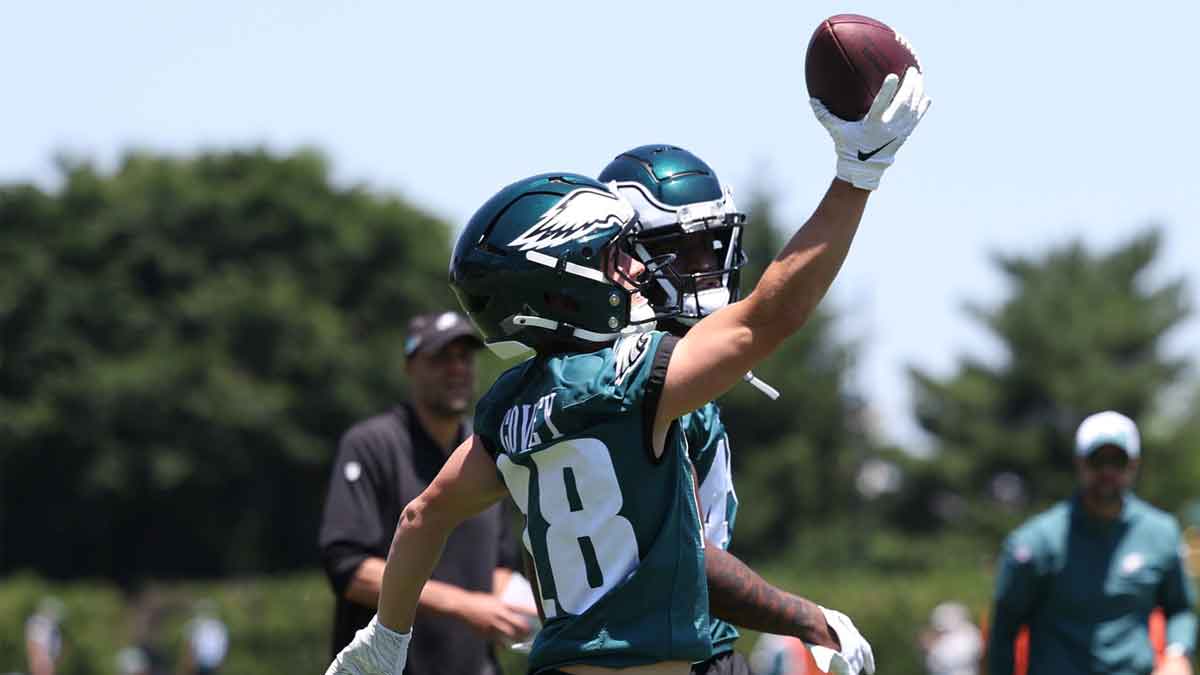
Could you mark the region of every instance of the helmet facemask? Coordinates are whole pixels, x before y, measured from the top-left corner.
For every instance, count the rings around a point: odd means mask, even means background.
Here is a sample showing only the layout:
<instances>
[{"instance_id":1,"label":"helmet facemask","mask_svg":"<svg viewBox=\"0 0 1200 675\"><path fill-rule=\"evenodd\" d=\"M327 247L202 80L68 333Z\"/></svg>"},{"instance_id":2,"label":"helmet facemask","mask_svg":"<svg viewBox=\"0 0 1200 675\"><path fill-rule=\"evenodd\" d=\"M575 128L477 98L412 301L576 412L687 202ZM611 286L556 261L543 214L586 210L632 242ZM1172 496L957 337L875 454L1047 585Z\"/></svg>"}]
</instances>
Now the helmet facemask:
<instances>
[{"instance_id":1,"label":"helmet facemask","mask_svg":"<svg viewBox=\"0 0 1200 675\"><path fill-rule=\"evenodd\" d=\"M670 267L676 256L671 252L656 256L643 256L638 253L634 238L641 224L635 219L628 230L615 238L601 251L601 268L606 278L629 292L631 298L628 325L622 333L635 333L653 330L659 320L675 317L678 313L678 307L656 304L652 298L661 293L661 289L673 274Z\"/></svg>"},{"instance_id":2,"label":"helmet facemask","mask_svg":"<svg viewBox=\"0 0 1200 675\"><path fill-rule=\"evenodd\" d=\"M727 187L722 199L674 207L659 203L638 183L617 183L618 188L637 207L640 225L630 238L631 254L654 272L652 285L640 288L662 318L670 317L686 326L739 299L740 269L746 261L740 234L747 216L737 211Z\"/></svg>"}]
</instances>

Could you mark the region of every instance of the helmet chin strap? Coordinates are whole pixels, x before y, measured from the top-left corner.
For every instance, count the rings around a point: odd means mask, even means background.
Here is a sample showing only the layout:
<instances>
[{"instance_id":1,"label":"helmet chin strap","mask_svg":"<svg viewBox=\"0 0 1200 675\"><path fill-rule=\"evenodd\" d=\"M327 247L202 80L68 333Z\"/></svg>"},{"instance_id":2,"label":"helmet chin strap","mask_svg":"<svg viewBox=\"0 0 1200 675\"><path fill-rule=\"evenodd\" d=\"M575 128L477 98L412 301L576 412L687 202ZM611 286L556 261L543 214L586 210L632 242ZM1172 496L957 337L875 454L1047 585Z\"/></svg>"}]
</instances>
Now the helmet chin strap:
<instances>
[{"instance_id":1,"label":"helmet chin strap","mask_svg":"<svg viewBox=\"0 0 1200 675\"><path fill-rule=\"evenodd\" d=\"M542 317L526 315L514 315L511 320L514 325L543 329L555 332L568 331L568 336L584 341L596 343L605 343L614 341L624 335L648 332L655 328L655 312L648 302L630 308L630 324L620 331L612 333L599 333ZM557 269L564 273L603 283L609 283L603 274L598 270L559 259L537 251L527 251L526 259L534 263Z\"/></svg>"},{"instance_id":2,"label":"helmet chin strap","mask_svg":"<svg viewBox=\"0 0 1200 675\"><path fill-rule=\"evenodd\" d=\"M613 333L599 333L542 317L526 315L514 315L511 320L514 325L533 328L538 328L554 332L562 330L569 330L570 337L584 341L603 344L614 341L625 335L651 331L654 327L654 322L643 324L632 324L622 331Z\"/></svg>"},{"instance_id":3,"label":"helmet chin strap","mask_svg":"<svg viewBox=\"0 0 1200 675\"><path fill-rule=\"evenodd\" d=\"M758 378L752 372L748 372L744 375L743 379L757 389L771 400L778 400L780 396L780 392L770 385Z\"/></svg>"},{"instance_id":4,"label":"helmet chin strap","mask_svg":"<svg viewBox=\"0 0 1200 675\"><path fill-rule=\"evenodd\" d=\"M599 333L576 327L571 332L572 336L581 340L597 343L608 343L626 335L648 332L655 328L653 320L645 323L631 324L618 333ZM505 341L488 344L489 349L499 357L506 360L520 356L527 356L532 353L531 349L522 343L514 341ZM555 331L560 327L559 322L540 317L524 315L514 315L511 321L516 325ZM779 391L756 376L751 371L742 376L744 380L772 400L777 400L781 396ZM647 314L652 318L653 312L647 305L641 305L632 311L630 315ZM638 312L644 309L648 312Z\"/></svg>"}]
</instances>

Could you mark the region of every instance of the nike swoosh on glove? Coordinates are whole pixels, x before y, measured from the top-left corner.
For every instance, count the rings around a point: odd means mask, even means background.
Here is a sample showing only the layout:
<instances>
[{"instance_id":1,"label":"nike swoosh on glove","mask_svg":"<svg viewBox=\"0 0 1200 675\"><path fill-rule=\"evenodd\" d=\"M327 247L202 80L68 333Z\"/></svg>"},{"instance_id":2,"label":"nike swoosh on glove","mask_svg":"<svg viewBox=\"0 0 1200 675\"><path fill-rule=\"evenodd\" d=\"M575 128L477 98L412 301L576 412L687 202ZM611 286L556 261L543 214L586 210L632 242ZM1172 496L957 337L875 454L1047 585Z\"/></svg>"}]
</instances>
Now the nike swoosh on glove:
<instances>
[{"instance_id":1,"label":"nike swoosh on glove","mask_svg":"<svg viewBox=\"0 0 1200 675\"><path fill-rule=\"evenodd\" d=\"M861 121L846 121L834 115L817 98L810 98L810 103L819 122L827 129L834 141L837 158L837 177L861 189L876 190L883 172L894 162L895 153L913 131L928 109L932 101L924 93L923 73L910 66L902 79L894 73L886 77L869 110Z\"/></svg>"},{"instance_id":2,"label":"nike swoosh on glove","mask_svg":"<svg viewBox=\"0 0 1200 675\"><path fill-rule=\"evenodd\" d=\"M823 613L830 628L836 633L842 649L838 652L826 647L807 645L819 669L831 675L859 675L860 672L872 675L876 669L872 649L846 614L818 606Z\"/></svg>"},{"instance_id":3,"label":"nike swoosh on glove","mask_svg":"<svg viewBox=\"0 0 1200 675\"><path fill-rule=\"evenodd\" d=\"M407 649L411 639L412 631L402 634L392 630L378 622L378 614L371 619L367 626L357 632L351 642L340 651L326 671L324 675L401 675L406 664Z\"/></svg>"}]
</instances>

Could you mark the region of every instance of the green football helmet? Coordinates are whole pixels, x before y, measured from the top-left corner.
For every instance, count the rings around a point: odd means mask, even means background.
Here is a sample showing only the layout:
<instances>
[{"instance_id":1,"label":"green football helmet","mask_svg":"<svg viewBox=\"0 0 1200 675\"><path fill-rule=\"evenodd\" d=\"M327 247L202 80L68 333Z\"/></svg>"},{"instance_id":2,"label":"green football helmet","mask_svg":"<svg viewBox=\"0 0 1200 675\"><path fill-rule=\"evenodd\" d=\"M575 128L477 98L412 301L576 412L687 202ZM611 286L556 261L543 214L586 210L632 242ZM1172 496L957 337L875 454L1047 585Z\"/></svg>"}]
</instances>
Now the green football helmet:
<instances>
[{"instance_id":1,"label":"green football helmet","mask_svg":"<svg viewBox=\"0 0 1200 675\"><path fill-rule=\"evenodd\" d=\"M620 154L604 168L599 178L629 200L638 213L640 226L632 239L635 256L644 262L672 257L655 287L647 290L647 296L656 311L668 313L684 327L663 326L674 332L685 332L687 327L739 297L740 269L745 261L741 238L746 215L738 211L729 188L722 185L713 170L697 156L678 147L667 145L644 145Z\"/></svg>"},{"instance_id":2,"label":"green football helmet","mask_svg":"<svg viewBox=\"0 0 1200 675\"><path fill-rule=\"evenodd\" d=\"M597 180L571 173L548 173L524 179L507 186L477 210L459 236L450 261L449 274L452 289L491 350L502 358L513 358L532 350L542 353L591 350L631 332L651 330L659 316L634 294L653 285L660 266L656 261L643 262L648 268L635 278L616 270L633 291L609 279L617 251L632 255L630 236L637 226L636 212L627 200Z\"/></svg>"}]
</instances>

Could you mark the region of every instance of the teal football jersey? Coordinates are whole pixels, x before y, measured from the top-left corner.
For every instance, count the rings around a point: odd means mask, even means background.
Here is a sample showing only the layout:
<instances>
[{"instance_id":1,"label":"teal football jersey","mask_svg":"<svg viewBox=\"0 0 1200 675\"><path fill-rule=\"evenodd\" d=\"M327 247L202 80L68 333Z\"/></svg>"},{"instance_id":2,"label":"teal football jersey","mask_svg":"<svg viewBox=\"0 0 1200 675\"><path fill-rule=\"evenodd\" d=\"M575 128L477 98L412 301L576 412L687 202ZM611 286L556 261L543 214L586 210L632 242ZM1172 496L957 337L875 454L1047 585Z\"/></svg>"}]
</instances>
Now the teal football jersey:
<instances>
[{"instance_id":1,"label":"teal football jersey","mask_svg":"<svg viewBox=\"0 0 1200 675\"><path fill-rule=\"evenodd\" d=\"M729 439L720 417L719 407L711 402L705 406L681 418L680 423L700 484L699 495L701 514L706 539L724 550L728 549L732 536L738 504L732 480ZM740 635L733 625L711 616L710 631L714 654L730 651Z\"/></svg>"},{"instance_id":2,"label":"teal football jersey","mask_svg":"<svg viewBox=\"0 0 1200 675\"><path fill-rule=\"evenodd\" d=\"M534 642L529 661L531 672L576 663L617 668L666 661L701 661L711 656L707 588L704 571L702 530L694 492L693 471L682 434L673 429L661 458L655 458L649 439L668 359L676 340L660 331L629 336L597 352L536 357L504 373L476 406L475 431L496 459L497 467L514 500L525 514L524 543L533 560L546 623Z\"/></svg>"}]
</instances>

